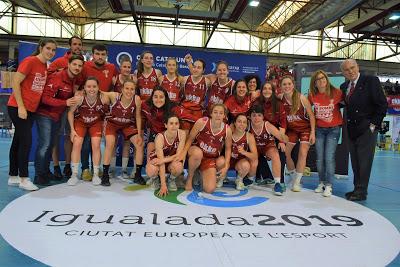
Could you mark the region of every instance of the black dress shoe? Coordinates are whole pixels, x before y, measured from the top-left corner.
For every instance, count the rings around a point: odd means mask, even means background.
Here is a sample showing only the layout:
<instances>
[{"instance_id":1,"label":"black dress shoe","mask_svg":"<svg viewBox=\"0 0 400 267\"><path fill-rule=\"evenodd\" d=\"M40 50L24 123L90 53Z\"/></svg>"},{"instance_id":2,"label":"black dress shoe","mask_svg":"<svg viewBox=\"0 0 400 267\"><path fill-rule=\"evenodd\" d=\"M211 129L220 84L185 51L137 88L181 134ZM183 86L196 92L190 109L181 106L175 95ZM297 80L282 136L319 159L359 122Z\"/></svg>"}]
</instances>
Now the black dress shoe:
<instances>
[{"instance_id":1,"label":"black dress shoe","mask_svg":"<svg viewBox=\"0 0 400 267\"><path fill-rule=\"evenodd\" d=\"M43 186L47 186L51 183L49 183L49 179L47 177L43 176L35 176L34 179L34 184Z\"/></svg>"},{"instance_id":2,"label":"black dress shoe","mask_svg":"<svg viewBox=\"0 0 400 267\"><path fill-rule=\"evenodd\" d=\"M349 199L354 192L355 191L352 191L345 193L345 197L348 201Z\"/></svg>"},{"instance_id":3,"label":"black dress shoe","mask_svg":"<svg viewBox=\"0 0 400 267\"><path fill-rule=\"evenodd\" d=\"M348 200L353 201L363 201L367 199L367 198L365 194L361 194L353 193L348 199Z\"/></svg>"},{"instance_id":4,"label":"black dress shoe","mask_svg":"<svg viewBox=\"0 0 400 267\"><path fill-rule=\"evenodd\" d=\"M57 167L54 167L54 173L52 178L56 181L61 181L63 178L63 174L62 176L61 170L59 166L55 166Z\"/></svg>"},{"instance_id":5,"label":"black dress shoe","mask_svg":"<svg viewBox=\"0 0 400 267\"><path fill-rule=\"evenodd\" d=\"M146 185L146 182L143 177L139 174L140 175L135 175L134 180L133 178L134 183L141 185Z\"/></svg>"},{"instance_id":6,"label":"black dress shoe","mask_svg":"<svg viewBox=\"0 0 400 267\"><path fill-rule=\"evenodd\" d=\"M101 185L104 186L110 186L111 184L109 180L109 174L105 172L103 172L103 175L101 179Z\"/></svg>"},{"instance_id":7,"label":"black dress shoe","mask_svg":"<svg viewBox=\"0 0 400 267\"><path fill-rule=\"evenodd\" d=\"M72 173L72 170L70 164L66 164L63 171L64 176L67 178L71 177Z\"/></svg>"}]
</instances>

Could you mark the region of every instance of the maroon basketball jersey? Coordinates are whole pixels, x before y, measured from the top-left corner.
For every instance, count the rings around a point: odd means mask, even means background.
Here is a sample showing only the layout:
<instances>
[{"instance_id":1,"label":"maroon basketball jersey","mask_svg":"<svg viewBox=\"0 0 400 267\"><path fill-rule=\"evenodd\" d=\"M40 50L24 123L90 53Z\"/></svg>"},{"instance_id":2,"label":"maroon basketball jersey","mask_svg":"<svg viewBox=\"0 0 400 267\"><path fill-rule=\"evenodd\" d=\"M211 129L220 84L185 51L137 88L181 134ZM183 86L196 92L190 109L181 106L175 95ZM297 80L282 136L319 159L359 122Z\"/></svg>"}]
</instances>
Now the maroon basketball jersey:
<instances>
[{"instance_id":1,"label":"maroon basketball jersey","mask_svg":"<svg viewBox=\"0 0 400 267\"><path fill-rule=\"evenodd\" d=\"M161 85L161 87L165 89L167 91L169 98L172 102L179 103L181 99L181 95L180 88L179 78L177 77L173 80L172 81L168 79L167 75L164 75L163 78Z\"/></svg>"},{"instance_id":2,"label":"maroon basketball jersey","mask_svg":"<svg viewBox=\"0 0 400 267\"><path fill-rule=\"evenodd\" d=\"M249 151L249 147L247 135L247 132L243 132L245 133L237 140L232 136L232 146L231 159L236 159L234 160L240 159L245 157L245 156L239 153L239 147L244 147L242 148L246 151Z\"/></svg>"},{"instance_id":3,"label":"maroon basketball jersey","mask_svg":"<svg viewBox=\"0 0 400 267\"><path fill-rule=\"evenodd\" d=\"M286 96L283 96L282 101L286 113L287 125L287 129L293 129L299 131L310 128L310 124L305 107L304 107L302 101L298 110L293 114L291 114L291 109L292 105L290 104L289 103L285 97Z\"/></svg>"},{"instance_id":4,"label":"maroon basketball jersey","mask_svg":"<svg viewBox=\"0 0 400 267\"><path fill-rule=\"evenodd\" d=\"M137 85L139 90L139 94L142 101L145 101L150 98L153 90L158 84L158 79L157 74L155 69L153 68L151 73L146 78L143 73L138 77L137 78Z\"/></svg>"},{"instance_id":5,"label":"maroon basketball jersey","mask_svg":"<svg viewBox=\"0 0 400 267\"><path fill-rule=\"evenodd\" d=\"M115 85L114 86L114 90L113 88L114 92L122 93L120 92L122 92L123 84L120 79L120 75L118 75L116 81Z\"/></svg>"},{"instance_id":6,"label":"maroon basketball jersey","mask_svg":"<svg viewBox=\"0 0 400 267\"><path fill-rule=\"evenodd\" d=\"M220 85L218 81L218 79L216 79L214 83L211 86L208 97L208 108L215 104L220 104L224 103L227 98L231 95L231 91L233 80L231 79L225 84L224 85Z\"/></svg>"},{"instance_id":7,"label":"maroon basketball jersey","mask_svg":"<svg viewBox=\"0 0 400 267\"><path fill-rule=\"evenodd\" d=\"M91 105L88 102L86 96L83 98L82 102L78 107L75 112L74 117L85 124L91 125L97 122L98 121L103 120L104 116L104 106L100 97L100 95L98 95L95 103Z\"/></svg>"},{"instance_id":8,"label":"maroon basketball jersey","mask_svg":"<svg viewBox=\"0 0 400 267\"><path fill-rule=\"evenodd\" d=\"M256 142L257 150L259 154L260 155L264 155L266 147L269 142L274 142L275 139L274 138L268 131L266 127L266 122L264 122L261 131L257 132L254 129L251 123L250 124L250 130L249 132L253 134Z\"/></svg>"},{"instance_id":9,"label":"maroon basketball jersey","mask_svg":"<svg viewBox=\"0 0 400 267\"><path fill-rule=\"evenodd\" d=\"M125 107L122 102L121 99L122 95L121 94L117 96L116 102L112 105L110 107L110 116L107 120L122 126L132 124L136 124L136 106L134 98L134 96L131 100L129 104Z\"/></svg>"},{"instance_id":10,"label":"maroon basketball jersey","mask_svg":"<svg viewBox=\"0 0 400 267\"><path fill-rule=\"evenodd\" d=\"M156 108L156 107L152 108L146 103L148 102L143 102L142 105L142 114L146 121L146 124L150 129L152 133L161 133L165 130L164 119L164 111L161 109Z\"/></svg>"},{"instance_id":11,"label":"maroon basketball jersey","mask_svg":"<svg viewBox=\"0 0 400 267\"><path fill-rule=\"evenodd\" d=\"M162 133L164 140L164 144L163 149L164 157L171 156L175 155L177 151L179 144L180 140L179 131L178 131L174 140L172 143L169 143L167 138L164 131L164 133Z\"/></svg>"},{"instance_id":12,"label":"maroon basketball jersey","mask_svg":"<svg viewBox=\"0 0 400 267\"><path fill-rule=\"evenodd\" d=\"M224 123L221 124L221 130L216 133L213 132L211 126L211 119L207 117L203 117L202 119L205 123L204 127L200 131L196 137L196 145L202 149L204 157L215 158L219 156L221 152L224 145L227 132L228 125Z\"/></svg>"},{"instance_id":13,"label":"maroon basketball jersey","mask_svg":"<svg viewBox=\"0 0 400 267\"><path fill-rule=\"evenodd\" d=\"M184 89L184 97L182 102L182 106L190 110L202 110L207 90L207 86L205 77L203 76L201 80L197 83L192 82L192 76L190 75L187 79Z\"/></svg>"},{"instance_id":14,"label":"maroon basketball jersey","mask_svg":"<svg viewBox=\"0 0 400 267\"><path fill-rule=\"evenodd\" d=\"M165 132L157 134L160 135L162 135L164 140L163 151L164 158L165 157L167 157L175 155L177 153L178 145L179 147L180 138L179 131L178 131L176 136L172 143L169 143L168 140L165 135ZM157 158L156 151L152 151L150 155L150 159L152 159Z\"/></svg>"}]
</instances>

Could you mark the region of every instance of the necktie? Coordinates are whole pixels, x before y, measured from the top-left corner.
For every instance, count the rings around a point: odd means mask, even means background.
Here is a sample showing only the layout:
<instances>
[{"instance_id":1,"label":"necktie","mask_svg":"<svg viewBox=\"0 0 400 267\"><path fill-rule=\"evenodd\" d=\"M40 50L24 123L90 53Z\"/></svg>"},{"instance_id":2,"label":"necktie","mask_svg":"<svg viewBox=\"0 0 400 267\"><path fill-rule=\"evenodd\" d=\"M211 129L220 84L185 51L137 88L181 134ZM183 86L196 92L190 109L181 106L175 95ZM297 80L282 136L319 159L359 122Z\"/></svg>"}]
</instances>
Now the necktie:
<instances>
[{"instance_id":1,"label":"necktie","mask_svg":"<svg viewBox=\"0 0 400 267\"><path fill-rule=\"evenodd\" d=\"M355 86L354 82L351 82L350 90L346 97L346 102L348 103L351 96L354 92L355 88Z\"/></svg>"}]
</instances>

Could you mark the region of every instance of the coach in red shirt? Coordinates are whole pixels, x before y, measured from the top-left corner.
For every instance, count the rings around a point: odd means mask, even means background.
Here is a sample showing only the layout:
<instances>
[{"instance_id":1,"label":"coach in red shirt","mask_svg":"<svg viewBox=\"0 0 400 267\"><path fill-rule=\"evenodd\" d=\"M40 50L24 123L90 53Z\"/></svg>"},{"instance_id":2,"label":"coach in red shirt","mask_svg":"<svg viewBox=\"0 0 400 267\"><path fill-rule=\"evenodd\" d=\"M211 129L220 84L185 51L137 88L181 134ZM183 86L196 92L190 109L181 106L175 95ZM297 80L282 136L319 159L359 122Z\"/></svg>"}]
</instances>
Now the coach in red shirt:
<instances>
[{"instance_id":1,"label":"coach in red shirt","mask_svg":"<svg viewBox=\"0 0 400 267\"><path fill-rule=\"evenodd\" d=\"M312 75L310 83L310 89L308 97L311 103L314 107L314 112L316 120L316 153L317 157L316 160L320 183L315 190L316 193L322 193L326 198L332 195L332 183L335 172L335 168L336 164L335 159L335 154L340 134L340 129L343 121L339 106L340 103L343 99L343 95L341 91L330 84L327 74L323 70L318 70Z\"/></svg>"},{"instance_id":2,"label":"coach in red shirt","mask_svg":"<svg viewBox=\"0 0 400 267\"><path fill-rule=\"evenodd\" d=\"M85 64L84 68L82 73L85 81L89 77L93 76L98 79L99 83L100 90L106 92L110 91L113 87L113 78L118 75L117 69L114 64L107 62L107 56L108 52L106 46L99 44L92 46L93 59Z\"/></svg>"},{"instance_id":3,"label":"coach in red shirt","mask_svg":"<svg viewBox=\"0 0 400 267\"><path fill-rule=\"evenodd\" d=\"M78 55L82 56L82 52L83 46L82 39L78 36L72 36L68 41L70 49L63 56L56 59L50 64L48 69L48 73L51 74L55 72L61 71L68 68L69 59L74 55ZM63 173L65 177L70 177L72 173L71 166L71 159L72 143L69 138L64 138L65 165L64 168ZM62 179L63 175L61 174L61 170L59 164L59 160L58 137L54 141L53 153L52 155L54 167L54 178L58 179ZM63 134L69 135L70 131L68 122L67 121L66 111L61 117L61 126L59 135L57 137ZM83 85L84 82L83 77L81 72L75 79L75 89L76 89Z\"/></svg>"},{"instance_id":4,"label":"coach in red shirt","mask_svg":"<svg viewBox=\"0 0 400 267\"><path fill-rule=\"evenodd\" d=\"M83 57L79 55L72 55L69 59L68 68L52 74L47 81L43 93L41 102L35 116L35 118L38 128L38 145L35 158L35 183L41 185L46 185L49 181L49 165L51 150L61 125L60 118L68 106L75 105L77 102L79 97L74 96L75 79L81 72L83 67L84 61Z\"/></svg>"}]
</instances>

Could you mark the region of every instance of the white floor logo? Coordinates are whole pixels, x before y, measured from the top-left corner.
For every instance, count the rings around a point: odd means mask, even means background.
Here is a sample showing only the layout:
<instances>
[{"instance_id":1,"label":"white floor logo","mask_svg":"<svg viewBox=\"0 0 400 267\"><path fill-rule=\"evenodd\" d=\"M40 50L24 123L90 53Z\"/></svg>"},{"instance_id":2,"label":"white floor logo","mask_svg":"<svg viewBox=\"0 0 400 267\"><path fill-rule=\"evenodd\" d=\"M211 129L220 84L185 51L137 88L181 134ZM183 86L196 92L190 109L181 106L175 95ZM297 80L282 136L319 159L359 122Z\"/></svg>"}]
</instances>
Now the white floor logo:
<instances>
[{"instance_id":1,"label":"white floor logo","mask_svg":"<svg viewBox=\"0 0 400 267\"><path fill-rule=\"evenodd\" d=\"M110 188L94 187L84 182L73 188L63 185L57 185L22 196L9 204L0 214L0 233L9 244L26 255L51 266L157 266L263 266L268 265L291 266L344 266L383 266L389 264L398 254L400 247L400 233L390 222L375 212L362 206L336 197L324 198L309 191L298 193L287 192L284 197L276 197L269 191L252 190L240 192L230 188L224 188L211 195L180 191L165 198L156 198L152 190L141 187L128 187L121 182L115 182Z\"/></svg>"}]
</instances>

